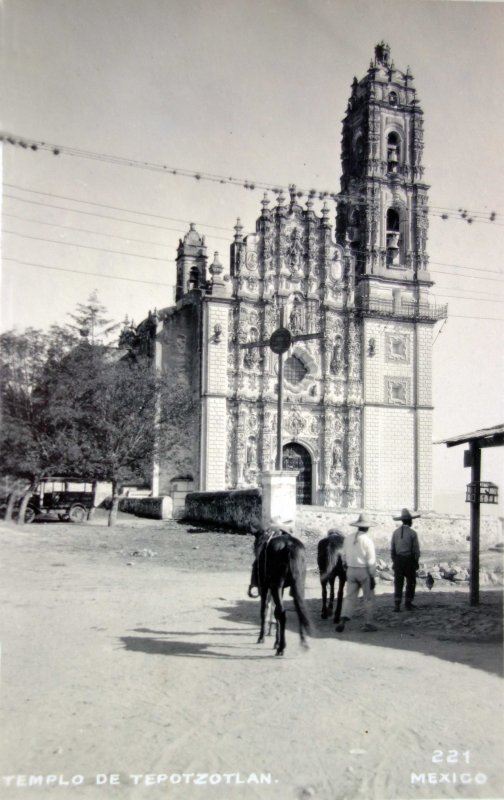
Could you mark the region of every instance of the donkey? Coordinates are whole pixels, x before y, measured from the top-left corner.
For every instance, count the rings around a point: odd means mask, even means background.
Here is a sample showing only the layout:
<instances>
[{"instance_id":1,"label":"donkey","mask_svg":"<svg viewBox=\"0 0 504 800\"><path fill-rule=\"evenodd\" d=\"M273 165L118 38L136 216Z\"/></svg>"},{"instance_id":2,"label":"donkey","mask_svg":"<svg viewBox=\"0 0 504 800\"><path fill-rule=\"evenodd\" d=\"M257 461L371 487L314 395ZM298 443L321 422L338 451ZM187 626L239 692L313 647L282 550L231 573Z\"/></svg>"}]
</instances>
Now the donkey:
<instances>
[{"instance_id":1,"label":"donkey","mask_svg":"<svg viewBox=\"0 0 504 800\"><path fill-rule=\"evenodd\" d=\"M339 622L342 608L344 586L346 581L346 574L341 555L344 539L344 535L336 529L330 529L326 537L320 540L317 547L317 560L322 590L322 605L321 618L326 619L332 612L335 595L334 591L335 579L339 578L334 622ZM329 603L327 603L327 587L328 583L330 588Z\"/></svg>"},{"instance_id":2,"label":"donkey","mask_svg":"<svg viewBox=\"0 0 504 800\"><path fill-rule=\"evenodd\" d=\"M304 601L304 593L306 570L304 545L289 533L281 528L269 528L266 532L257 536L255 544L255 560L252 569L251 585L249 587L249 596L253 596L252 587L257 585L261 603L261 622L258 643L263 643L265 634L266 614L269 596L273 600L276 625L275 647L277 656L283 656L286 645L285 636L286 614L283 605L283 589L289 587L299 621L299 633L302 646L308 648L306 636L310 631L310 625Z\"/></svg>"}]
</instances>

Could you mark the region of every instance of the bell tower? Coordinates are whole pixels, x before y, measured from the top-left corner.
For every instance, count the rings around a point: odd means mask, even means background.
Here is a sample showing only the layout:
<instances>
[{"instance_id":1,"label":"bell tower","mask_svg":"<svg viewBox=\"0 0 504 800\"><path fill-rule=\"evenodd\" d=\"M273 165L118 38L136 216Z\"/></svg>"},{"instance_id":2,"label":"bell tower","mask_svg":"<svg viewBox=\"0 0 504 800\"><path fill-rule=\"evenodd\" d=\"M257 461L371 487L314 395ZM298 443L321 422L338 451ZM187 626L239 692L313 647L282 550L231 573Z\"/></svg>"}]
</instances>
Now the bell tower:
<instances>
[{"instance_id":1,"label":"bell tower","mask_svg":"<svg viewBox=\"0 0 504 800\"><path fill-rule=\"evenodd\" d=\"M337 241L352 251L355 268L355 315L360 321L363 392L363 461L365 480L363 505L370 509L409 505L425 509L431 507L432 349L432 329L435 322L446 315L446 309L432 304L429 294L432 281L427 269L428 187L423 181L423 116L409 67L404 72L395 67L388 44L382 42L376 46L374 56L366 75L359 81L354 78L343 124L342 141L342 173L337 218Z\"/></svg>"},{"instance_id":2,"label":"bell tower","mask_svg":"<svg viewBox=\"0 0 504 800\"><path fill-rule=\"evenodd\" d=\"M375 49L375 56L366 75L359 83L355 77L343 124L341 193L337 229L339 241L343 244L348 242L355 254L358 275L362 277L377 276L397 282L409 284L414 281L429 285L430 279L427 273L426 241L427 237L427 186L423 181L423 116L409 67L405 73L395 68L388 45L382 42Z\"/></svg>"}]
</instances>

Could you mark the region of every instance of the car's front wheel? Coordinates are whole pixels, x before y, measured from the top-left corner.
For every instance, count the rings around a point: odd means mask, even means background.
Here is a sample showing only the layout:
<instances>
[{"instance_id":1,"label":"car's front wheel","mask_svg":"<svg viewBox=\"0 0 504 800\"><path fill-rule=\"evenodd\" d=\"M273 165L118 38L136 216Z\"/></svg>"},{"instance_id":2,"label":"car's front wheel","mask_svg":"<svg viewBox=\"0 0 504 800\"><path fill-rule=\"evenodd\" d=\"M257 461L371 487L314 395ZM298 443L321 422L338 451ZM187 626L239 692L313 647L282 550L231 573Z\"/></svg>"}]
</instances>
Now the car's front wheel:
<instances>
[{"instance_id":1,"label":"car's front wheel","mask_svg":"<svg viewBox=\"0 0 504 800\"><path fill-rule=\"evenodd\" d=\"M69 520L74 523L81 523L85 520L86 516L86 510L81 506L77 505L71 507L69 511Z\"/></svg>"}]
</instances>

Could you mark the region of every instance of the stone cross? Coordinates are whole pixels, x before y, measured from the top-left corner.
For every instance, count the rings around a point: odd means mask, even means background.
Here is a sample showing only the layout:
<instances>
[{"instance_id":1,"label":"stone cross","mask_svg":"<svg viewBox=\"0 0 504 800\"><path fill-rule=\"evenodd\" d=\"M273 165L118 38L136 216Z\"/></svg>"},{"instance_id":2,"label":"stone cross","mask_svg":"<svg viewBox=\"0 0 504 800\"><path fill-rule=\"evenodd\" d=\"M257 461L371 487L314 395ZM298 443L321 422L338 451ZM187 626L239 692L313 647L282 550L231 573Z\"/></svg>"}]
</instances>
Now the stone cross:
<instances>
[{"instance_id":1,"label":"stone cross","mask_svg":"<svg viewBox=\"0 0 504 800\"><path fill-rule=\"evenodd\" d=\"M318 338L322 338L322 333L300 334L293 334L285 327L284 316L284 307L280 306L280 315L279 326L273 333L268 341L261 341L245 343L239 346L243 349L260 348L269 346L272 351L278 355L277 409L276 463L274 468L278 471L282 471L282 444L283 422L283 359L284 355L290 348L293 342Z\"/></svg>"}]
</instances>

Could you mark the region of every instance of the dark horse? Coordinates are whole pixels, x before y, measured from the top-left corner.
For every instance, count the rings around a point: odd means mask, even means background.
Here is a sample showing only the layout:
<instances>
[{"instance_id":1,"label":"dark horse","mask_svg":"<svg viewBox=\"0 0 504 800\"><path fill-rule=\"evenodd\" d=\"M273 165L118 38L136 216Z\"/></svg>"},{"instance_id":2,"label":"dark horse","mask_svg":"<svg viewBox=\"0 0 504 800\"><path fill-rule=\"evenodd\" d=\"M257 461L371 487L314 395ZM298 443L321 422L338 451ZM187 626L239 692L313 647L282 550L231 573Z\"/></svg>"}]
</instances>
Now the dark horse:
<instances>
[{"instance_id":1,"label":"dark horse","mask_svg":"<svg viewBox=\"0 0 504 800\"><path fill-rule=\"evenodd\" d=\"M346 573L342 561L341 552L344 540L344 535L336 529L331 529L326 537L318 541L317 560L322 590L322 608L321 615L322 619L326 619L332 611L335 594L334 590L335 580L339 578L334 622L339 622L341 613L344 587L346 580ZM330 590L329 603L327 603L327 587L329 583Z\"/></svg>"},{"instance_id":2,"label":"dark horse","mask_svg":"<svg viewBox=\"0 0 504 800\"><path fill-rule=\"evenodd\" d=\"M304 602L304 591L306 571L304 545L289 533L280 528L271 528L256 537L255 548L255 559L252 569L252 576L249 588L249 596L253 596L252 587L257 585L261 603L261 624L258 643L263 643L265 634L266 613L269 597L273 600L276 625L275 647L277 656L282 656L286 647L285 636L286 615L282 598L284 588L289 587L298 617L301 643L307 649L306 635L311 629Z\"/></svg>"}]
</instances>

